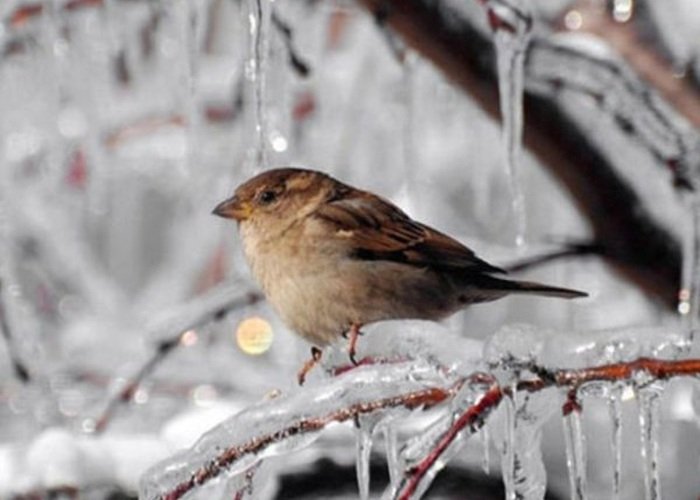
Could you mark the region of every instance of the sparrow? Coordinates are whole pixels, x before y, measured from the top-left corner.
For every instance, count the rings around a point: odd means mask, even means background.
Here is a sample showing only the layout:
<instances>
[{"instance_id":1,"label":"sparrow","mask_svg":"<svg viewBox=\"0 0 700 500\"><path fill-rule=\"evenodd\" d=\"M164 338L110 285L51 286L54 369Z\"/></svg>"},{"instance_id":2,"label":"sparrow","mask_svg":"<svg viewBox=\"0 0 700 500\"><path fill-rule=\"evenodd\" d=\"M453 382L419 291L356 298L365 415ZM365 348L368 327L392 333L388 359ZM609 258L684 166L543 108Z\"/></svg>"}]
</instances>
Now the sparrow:
<instances>
[{"instance_id":1,"label":"sparrow","mask_svg":"<svg viewBox=\"0 0 700 500\"><path fill-rule=\"evenodd\" d=\"M350 335L350 357L354 363L355 345L362 326L383 320L402 319L440 320L472 304L496 300L510 294L527 294L571 299L588 296L584 292L532 282L511 280L500 277L505 271L484 261L462 243L426 225L414 220L391 202L375 194L345 184L322 172L298 168L278 168L263 172L240 185L231 196L213 209L214 214L237 221L246 259L267 299L288 327L316 346L325 346L341 336ZM312 352L312 364L320 358L320 350L316 347Z\"/></svg>"}]
</instances>

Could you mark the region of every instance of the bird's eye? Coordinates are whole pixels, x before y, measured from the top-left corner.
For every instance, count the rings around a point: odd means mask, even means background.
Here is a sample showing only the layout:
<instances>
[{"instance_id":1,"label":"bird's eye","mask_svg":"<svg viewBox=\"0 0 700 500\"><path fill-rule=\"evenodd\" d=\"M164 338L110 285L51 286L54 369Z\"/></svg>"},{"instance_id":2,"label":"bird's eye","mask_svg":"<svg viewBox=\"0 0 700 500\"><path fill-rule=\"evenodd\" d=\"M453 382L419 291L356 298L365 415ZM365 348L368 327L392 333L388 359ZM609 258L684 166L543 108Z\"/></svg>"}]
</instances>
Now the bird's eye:
<instances>
[{"instance_id":1,"label":"bird's eye","mask_svg":"<svg viewBox=\"0 0 700 500\"><path fill-rule=\"evenodd\" d=\"M275 200L277 195L274 191L267 190L262 192L261 192L259 196L259 201L264 204L268 204L274 201Z\"/></svg>"}]
</instances>

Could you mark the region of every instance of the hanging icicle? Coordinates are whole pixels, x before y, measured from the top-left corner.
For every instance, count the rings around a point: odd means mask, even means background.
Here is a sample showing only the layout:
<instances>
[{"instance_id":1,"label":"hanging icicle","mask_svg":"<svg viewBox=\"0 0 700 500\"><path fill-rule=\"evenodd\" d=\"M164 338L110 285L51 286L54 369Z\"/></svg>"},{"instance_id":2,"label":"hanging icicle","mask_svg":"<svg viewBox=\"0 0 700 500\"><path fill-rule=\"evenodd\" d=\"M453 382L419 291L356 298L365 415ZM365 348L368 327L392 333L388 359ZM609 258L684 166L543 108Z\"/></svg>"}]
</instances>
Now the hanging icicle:
<instances>
[{"instance_id":1,"label":"hanging icicle","mask_svg":"<svg viewBox=\"0 0 700 500\"><path fill-rule=\"evenodd\" d=\"M484 425L480 433L482 446L482 460L481 464L483 473L489 476L490 472L490 437L487 425Z\"/></svg>"},{"instance_id":2,"label":"hanging icicle","mask_svg":"<svg viewBox=\"0 0 700 500\"><path fill-rule=\"evenodd\" d=\"M501 463L502 475L506 494L505 496L506 500L516 500L515 487L515 452L514 448L516 431L517 394L514 388L516 384L514 382L510 397L504 399L503 405L505 414L504 423L504 437L501 448Z\"/></svg>"},{"instance_id":3,"label":"hanging icicle","mask_svg":"<svg viewBox=\"0 0 700 500\"><path fill-rule=\"evenodd\" d=\"M374 428L374 424L363 421L363 419L358 418L356 421L357 430L356 447L356 466L359 494L361 500L369 500L370 476L370 458L372 447L372 437Z\"/></svg>"},{"instance_id":4,"label":"hanging icicle","mask_svg":"<svg viewBox=\"0 0 700 500\"><path fill-rule=\"evenodd\" d=\"M519 248L525 244L526 218L519 166L522 154L523 112L524 65L525 54L529 43L532 24L528 0L491 0L487 2L489 22L493 31L497 57L497 72L502 122L502 132L505 161L512 201L512 208L516 225L515 243Z\"/></svg>"},{"instance_id":5,"label":"hanging icicle","mask_svg":"<svg viewBox=\"0 0 700 500\"><path fill-rule=\"evenodd\" d=\"M246 77L252 83L253 91L253 116L255 135L254 147L250 152L252 167L252 171L258 171L268 163L266 95L266 74L269 51L269 43L273 0L247 0L248 10L249 38L249 56L246 68Z\"/></svg>"},{"instance_id":6,"label":"hanging icicle","mask_svg":"<svg viewBox=\"0 0 700 500\"><path fill-rule=\"evenodd\" d=\"M653 385L638 389L637 394L639 409L639 417L641 444L646 500L657 500L661 498L658 464L659 405L661 393L660 387L657 382Z\"/></svg>"},{"instance_id":7,"label":"hanging icicle","mask_svg":"<svg viewBox=\"0 0 700 500\"><path fill-rule=\"evenodd\" d=\"M612 427L612 439L611 443L613 459L613 466L612 489L611 500L620 500L622 457L622 394L624 389L624 385L617 385L612 388L608 401L608 404Z\"/></svg>"},{"instance_id":8,"label":"hanging icicle","mask_svg":"<svg viewBox=\"0 0 700 500\"><path fill-rule=\"evenodd\" d=\"M394 485L398 483L399 477L401 473L401 464L399 460L399 450L397 430L396 426L394 422L389 422L384 425L385 449L387 463L390 481L390 485Z\"/></svg>"},{"instance_id":9,"label":"hanging icicle","mask_svg":"<svg viewBox=\"0 0 700 500\"><path fill-rule=\"evenodd\" d=\"M585 439L583 434L580 409L572 409L568 414L564 415L564 427L567 461L571 491L571 498L574 500L584 500L586 497L586 472Z\"/></svg>"}]
</instances>

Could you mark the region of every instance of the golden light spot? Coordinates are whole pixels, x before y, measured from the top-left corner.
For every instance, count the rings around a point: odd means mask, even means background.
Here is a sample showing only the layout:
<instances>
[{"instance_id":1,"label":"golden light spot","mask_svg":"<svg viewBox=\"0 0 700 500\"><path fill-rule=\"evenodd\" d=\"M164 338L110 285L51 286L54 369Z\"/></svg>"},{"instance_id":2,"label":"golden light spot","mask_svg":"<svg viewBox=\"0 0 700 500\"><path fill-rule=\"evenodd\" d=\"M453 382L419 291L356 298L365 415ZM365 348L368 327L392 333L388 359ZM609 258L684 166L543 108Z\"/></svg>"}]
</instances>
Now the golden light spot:
<instances>
[{"instance_id":1,"label":"golden light spot","mask_svg":"<svg viewBox=\"0 0 700 500\"><path fill-rule=\"evenodd\" d=\"M259 355L265 353L271 346L273 339L273 332L272 327L269 322L262 318L258 317L253 317L243 320L239 325L236 332L236 339L238 347L245 353L251 355Z\"/></svg>"},{"instance_id":2,"label":"golden light spot","mask_svg":"<svg viewBox=\"0 0 700 500\"><path fill-rule=\"evenodd\" d=\"M189 330L184 332L180 338L180 342L183 346L188 347L194 345L198 340L198 333L194 330Z\"/></svg>"}]
</instances>

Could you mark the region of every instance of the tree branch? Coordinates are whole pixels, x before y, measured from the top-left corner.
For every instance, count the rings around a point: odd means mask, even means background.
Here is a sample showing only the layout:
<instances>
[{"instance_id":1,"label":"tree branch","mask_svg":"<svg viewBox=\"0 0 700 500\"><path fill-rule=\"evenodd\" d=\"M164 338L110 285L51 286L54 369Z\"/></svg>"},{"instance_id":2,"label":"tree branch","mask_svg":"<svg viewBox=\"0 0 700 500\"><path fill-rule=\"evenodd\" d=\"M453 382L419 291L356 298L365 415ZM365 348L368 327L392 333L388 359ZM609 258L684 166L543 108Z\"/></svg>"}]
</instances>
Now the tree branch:
<instances>
[{"instance_id":1,"label":"tree branch","mask_svg":"<svg viewBox=\"0 0 700 500\"><path fill-rule=\"evenodd\" d=\"M623 275L662 301L670 308L676 308L681 265L680 245L667 230L654 221L638 195L616 170L614 163L592 141L589 133L570 117L553 96L562 88L590 95L591 89L576 87L577 82L563 74L553 78L546 75L532 75L532 67L539 58L549 58L547 69L558 61L566 66L571 57L588 57L572 49L563 49L545 37L533 37L526 63L525 124L524 143L562 183L570 192L582 214L589 220L594 232L594 240L601 245L605 254ZM490 36L477 28L476 22L448 2L420 0L357 0L372 14L404 39L405 43L431 61L455 84L473 97L484 110L494 118L500 116L495 71L495 52ZM628 82L629 72L616 68L616 63L589 59L592 66L618 80L634 101L634 105L656 120L673 143L669 148L676 153L665 157L664 167L672 170L678 184L688 186L692 184L693 169L698 167L686 155L688 146L682 134L648 98L648 90L638 81ZM657 157L665 154L627 122L624 129ZM527 81L539 78L536 83L549 89L550 96L527 88ZM625 125L626 116L621 115L618 124Z\"/></svg>"},{"instance_id":2,"label":"tree branch","mask_svg":"<svg viewBox=\"0 0 700 500\"><path fill-rule=\"evenodd\" d=\"M696 377L700 374L700 359L672 360L665 360L646 358L640 358L633 361L580 369L570 369L548 370L538 367L530 368L539 375L535 379L520 381L516 386L518 391L537 392L553 386L568 388L567 395L562 406L562 415L567 415L573 411L582 411L582 406L577 397L577 391L583 384L596 381L635 381L638 374L644 374L650 380L666 380L673 377L687 376ZM394 497L400 500L409 500L441 457L462 431L469 428L472 434L481 427L486 418L500 403L505 395L510 394L511 389L499 386L492 377L491 385L476 402L460 414L446 432L441 435L427 454L415 464L404 470L404 477ZM478 374L478 378L473 383L484 384L484 375Z\"/></svg>"},{"instance_id":3,"label":"tree branch","mask_svg":"<svg viewBox=\"0 0 700 500\"><path fill-rule=\"evenodd\" d=\"M154 331L171 328L179 333L158 341L155 351L118 392L109 398L102 413L95 423L95 432L100 433L104 431L112 420L119 407L132 399L137 389L174 350L186 341L188 333L193 329L224 318L228 312L257 303L263 298L259 294L250 292L231 296L227 293L221 293L219 289L208 293L206 297L192 300L194 307L184 307L181 317L168 317L161 321L163 325L156 325L150 329Z\"/></svg>"}]
</instances>

